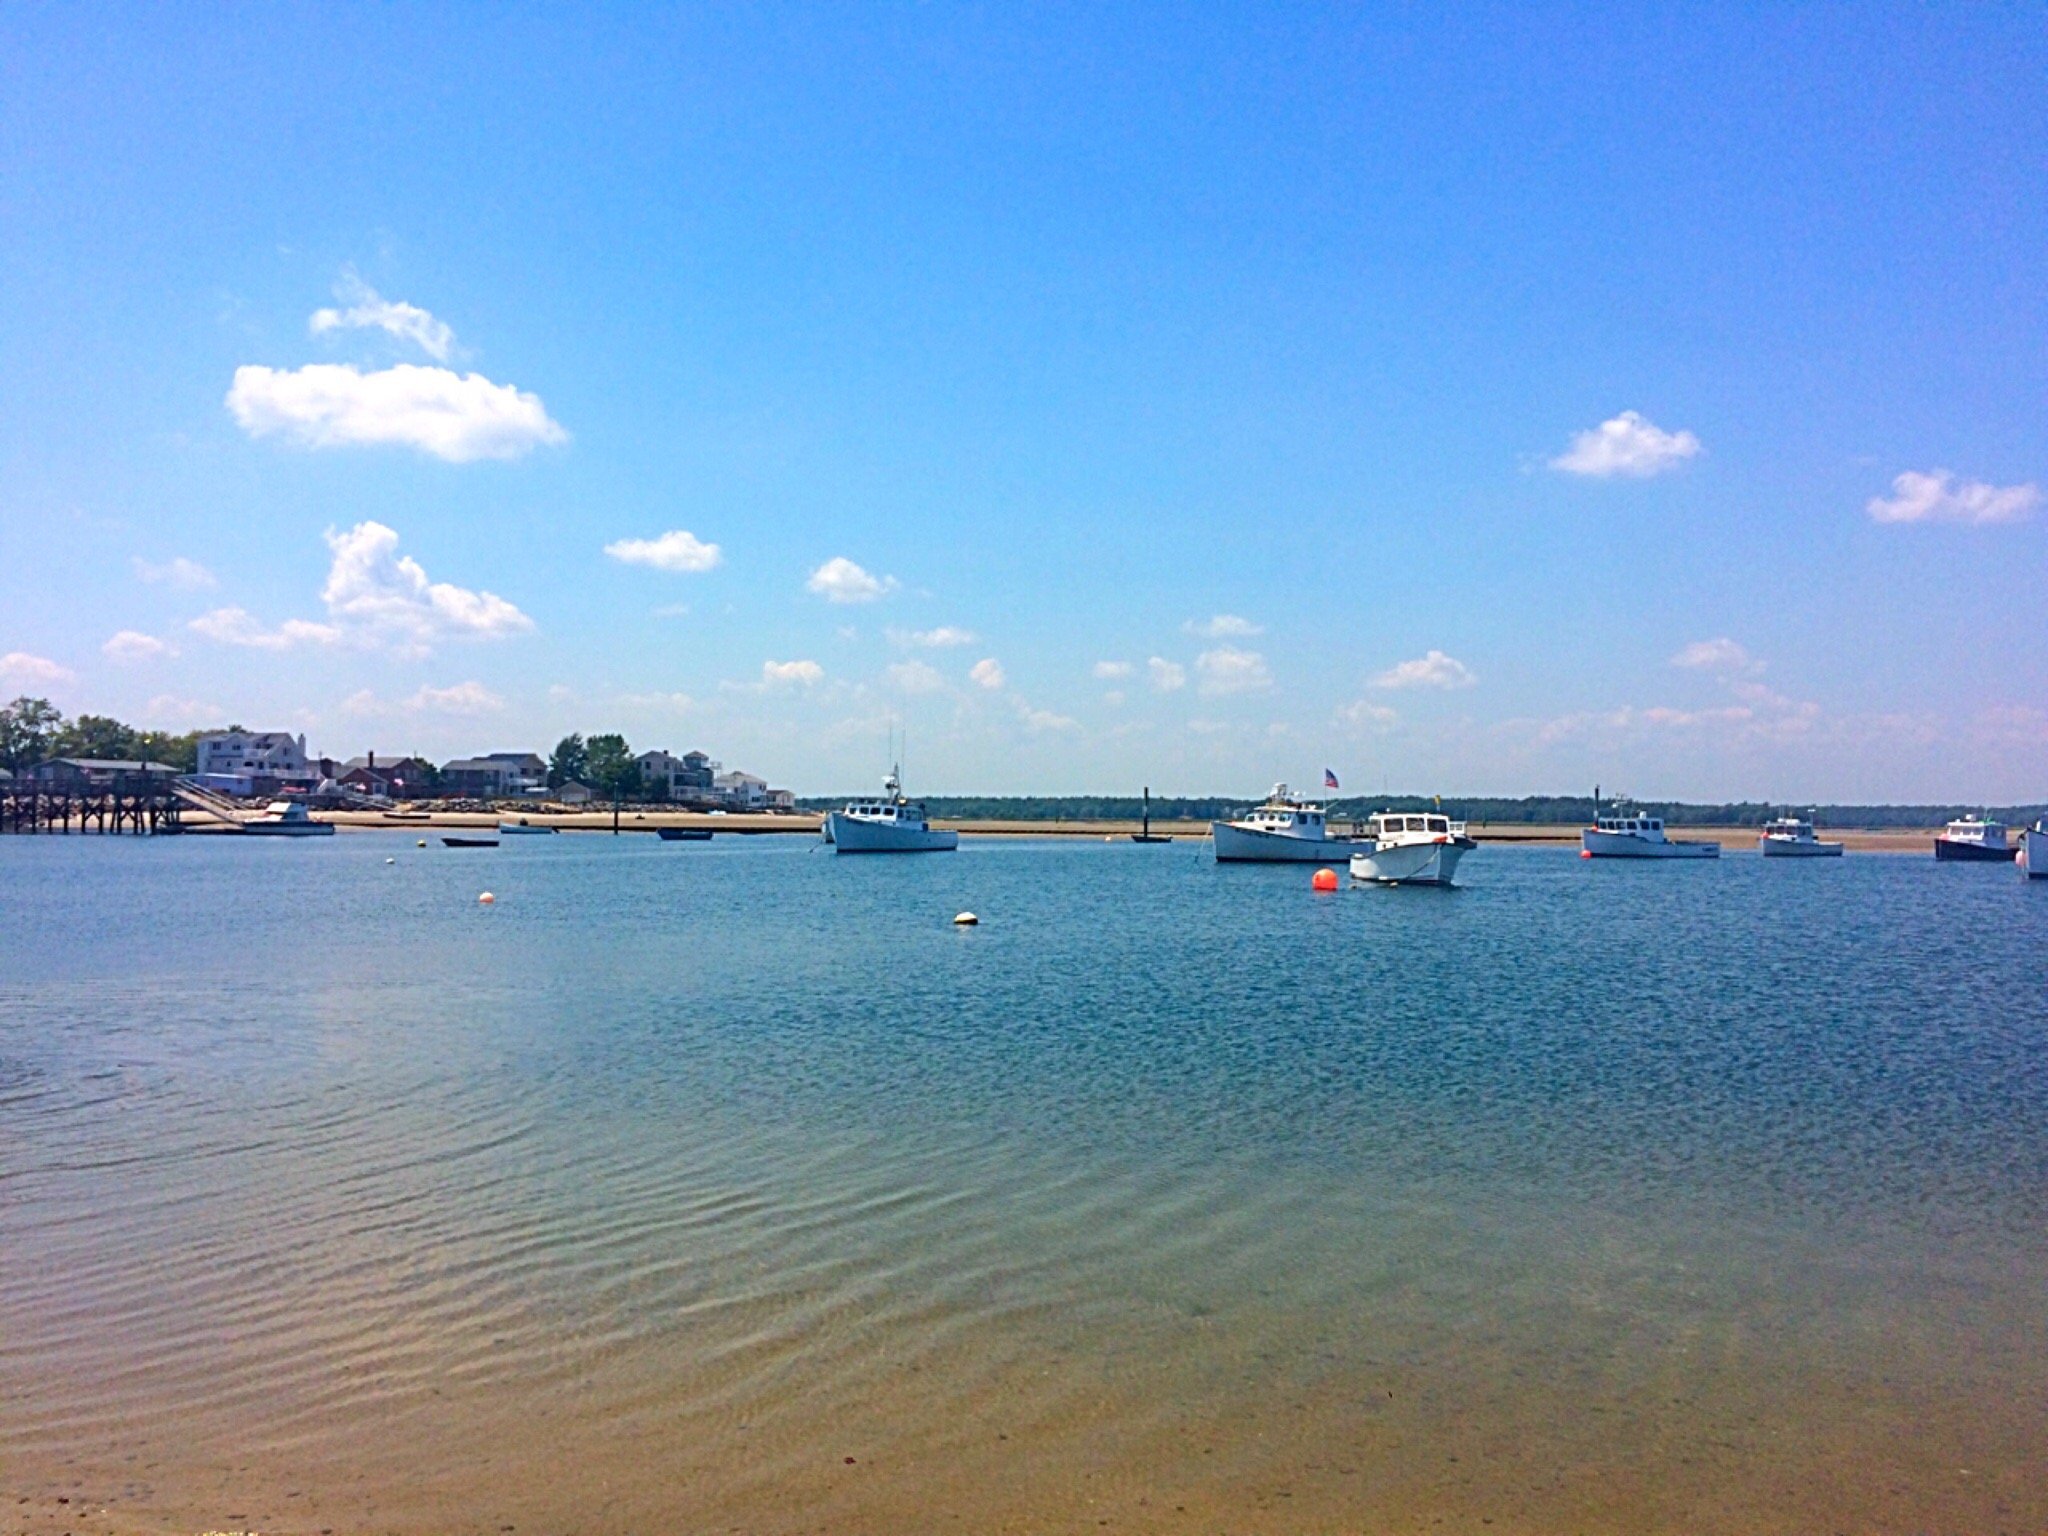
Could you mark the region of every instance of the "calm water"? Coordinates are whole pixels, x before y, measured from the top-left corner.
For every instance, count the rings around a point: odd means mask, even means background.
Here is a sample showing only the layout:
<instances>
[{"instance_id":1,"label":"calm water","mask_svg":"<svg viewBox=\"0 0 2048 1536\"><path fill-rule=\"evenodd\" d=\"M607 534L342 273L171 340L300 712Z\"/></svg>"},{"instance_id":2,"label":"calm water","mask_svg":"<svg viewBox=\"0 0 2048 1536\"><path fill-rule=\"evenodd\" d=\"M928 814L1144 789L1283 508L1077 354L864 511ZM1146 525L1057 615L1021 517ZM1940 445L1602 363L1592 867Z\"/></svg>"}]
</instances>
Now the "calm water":
<instances>
[{"instance_id":1,"label":"calm water","mask_svg":"<svg viewBox=\"0 0 2048 1536\"><path fill-rule=\"evenodd\" d=\"M1876 855L1809 864L1591 865L1562 850L1481 850L1461 891L1308 891L1306 869L1216 868L1195 847L987 841L939 858L837 859L796 838L722 838L708 847L576 834L467 853L366 833L301 844L225 839L0 839L0 1483L27 1529L473 1530L1354 1529L2042 1529L2048 1522L2048 889L2002 869Z\"/></svg>"}]
</instances>

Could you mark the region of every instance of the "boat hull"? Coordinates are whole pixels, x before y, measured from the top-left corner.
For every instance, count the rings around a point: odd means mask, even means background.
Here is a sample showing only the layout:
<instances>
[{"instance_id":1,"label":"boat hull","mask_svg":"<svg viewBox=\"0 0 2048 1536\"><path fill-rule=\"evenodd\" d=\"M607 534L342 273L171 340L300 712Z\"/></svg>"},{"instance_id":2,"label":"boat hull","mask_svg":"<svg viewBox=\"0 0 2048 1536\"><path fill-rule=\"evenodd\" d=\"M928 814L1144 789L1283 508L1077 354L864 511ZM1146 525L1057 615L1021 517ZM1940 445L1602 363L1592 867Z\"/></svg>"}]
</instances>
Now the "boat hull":
<instances>
[{"instance_id":1,"label":"boat hull","mask_svg":"<svg viewBox=\"0 0 2048 1536\"><path fill-rule=\"evenodd\" d=\"M1996 847L1972 842L1963 842L1937 837L1935 841L1935 857L1942 861L1969 862L1992 862L2011 863L2017 858L2018 848L2013 846Z\"/></svg>"},{"instance_id":2,"label":"boat hull","mask_svg":"<svg viewBox=\"0 0 2048 1536\"><path fill-rule=\"evenodd\" d=\"M1593 857L1647 859L1717 859L1721 851L1719 843L1685 843L1653 840L1627 833L1617 833L1588 828L1582 831L1582 849Z\"/></svg>"},{"instance_id":3,"label":"boat hull","mask_svg":"<svg viewBox=\"0 0 2048 1536\"><path fill-rule=\"evenodd\" d=\"M243 823L241 829L243 835L278 837L314 837L334 835L335 828L331 823L308 822L292 824L268 823Z\"/></svg>"},{"instance_id":4,"label":"boat hull","mask_svg":"<svg viewBox=\"0 0 2048 1536\"><path fill-rule=\"evenodd\" d=\"M1327 838L1311 838L1246 828L1227 822L1212 822L1215 858L1220 862L1308 862L1327 863L1348 858L1367 845Z\"/></svg>"},{"instance_id":5,"label":"boat hull","mask_svg":"<svg viewBox=\"0 0 2048 1536\"><path fill-rule=\"evenodd\" d=\"M1352 855L1349 868L1353 879L1383 884L1400 884L1452 886L1459 860L1477 844L1468 839L1448 839L1442 842L1387 845Z\"/></svg>"},{"instance_id":6,"label":"boat hull","mask_svg":"<svg viewBox=\"0 0 2048 1536\"><path fill-rule=\"evenodd\" d=\"M2048 830L2028 829L2021 837L2021 863L2028 879L2048 879Z\"/></svg>"},{"instance_id":7,"label":"boat hull","mask_svg":"<svg viewBox=\"0 0 2048 1536\"><path fill-rule=\"evenodd\" d=\"M927 828L919 828L873 822L847 816L841 812L831 812L826 821L827 840L839 853L865 853L954 851L958 846L958 831Z\"/></svg>"},{"instance_id":8,"label":"boat hull","mask_svg":"<svg viewBox=\"0 0 2048 1536\"><path fill-rule=\"evenodd\" d=\"M1786 838L1761 837L1759 841L1759 852L1766 857L1812 858L1840 856L1844 850L1844 844Z\"/></svg>"}]
</instances>

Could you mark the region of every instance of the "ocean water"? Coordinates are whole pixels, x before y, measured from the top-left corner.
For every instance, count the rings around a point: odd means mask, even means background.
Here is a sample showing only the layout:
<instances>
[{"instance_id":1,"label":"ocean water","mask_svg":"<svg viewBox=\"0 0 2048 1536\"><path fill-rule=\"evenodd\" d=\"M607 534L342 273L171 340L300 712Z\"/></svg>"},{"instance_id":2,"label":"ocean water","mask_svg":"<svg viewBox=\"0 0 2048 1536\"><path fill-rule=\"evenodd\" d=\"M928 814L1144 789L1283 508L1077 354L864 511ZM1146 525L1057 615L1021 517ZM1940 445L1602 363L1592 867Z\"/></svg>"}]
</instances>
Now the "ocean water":
<instances>
[{"instance_id":1,"label":"ocean water","mask_svg":"<svg viewBox=\"0 0 2048 1536\"><path fill-rule=\"evenodd\" d=\"M0 1488L21 1529L344 1531L921 1530L2042 1530L2048 1506L2048 883L1915 857L1640 866L1489 846L1466 861L1462 890L1309 890L1307 868L1216 867L1197 845L973 840L955 856L839 859L803 839L723 837L708 846L579 833L464 852L368 832L303 843L229 839L0 838Z\"/></svg>"}]
</instances>

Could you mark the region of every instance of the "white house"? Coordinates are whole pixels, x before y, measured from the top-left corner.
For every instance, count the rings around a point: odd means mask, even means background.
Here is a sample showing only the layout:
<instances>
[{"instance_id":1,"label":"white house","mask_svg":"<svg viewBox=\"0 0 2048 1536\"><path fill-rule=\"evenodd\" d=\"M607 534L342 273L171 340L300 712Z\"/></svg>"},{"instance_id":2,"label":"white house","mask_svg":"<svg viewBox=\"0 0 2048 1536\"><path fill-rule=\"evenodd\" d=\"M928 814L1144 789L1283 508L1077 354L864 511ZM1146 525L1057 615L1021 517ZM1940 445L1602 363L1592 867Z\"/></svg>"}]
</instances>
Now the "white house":
<instances>
[{"instance_id":1,"label":"white house","mask_svg":"<svg viewBox=\"0 0 2048 1536\"><path fill-rule=\"evenodd\" d=\"M283 732L250 732L236 731L202 735L197 742L196 772L203 778L216 775L221 780L245 781L253 785L256 780L296 780L312 777L304 736L293 737Z\"/></svg>"},{"instance_id":2,"label":"white house","mask_svg":"<svg viewBox=\"0 0 2048 1536\"><path fill-rule=\"evenodd\" d=\"M769 788L764 779L737 770L719 774L714 781L714 787L719 796L731 809L752 811L766 809L769 799Z\"/></svg>"}]
</instances>

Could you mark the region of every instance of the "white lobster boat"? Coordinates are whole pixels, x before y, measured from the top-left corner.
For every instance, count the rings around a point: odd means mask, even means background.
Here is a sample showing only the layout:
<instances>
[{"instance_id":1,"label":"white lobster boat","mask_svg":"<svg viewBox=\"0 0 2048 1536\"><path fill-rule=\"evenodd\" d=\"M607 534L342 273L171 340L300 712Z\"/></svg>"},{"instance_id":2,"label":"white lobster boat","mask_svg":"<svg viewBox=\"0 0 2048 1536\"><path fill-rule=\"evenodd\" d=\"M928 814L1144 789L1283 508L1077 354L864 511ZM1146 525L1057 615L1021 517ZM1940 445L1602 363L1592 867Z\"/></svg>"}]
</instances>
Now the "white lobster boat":
<instances>
[{"instance_id":1,"label":"white lobster boat","mask_svg":"<svg viewBox=\"0 0 2048 1536\"><path fill-rule=\"evenodd\" d=\"M1838 842L1828 842L1818 839L1813 823L1808 820L1788 816L1775 819L1764 826L1759 837L1759 852L1765 857L1817 857L1840 856L1845 846Z\"/></svg>"},{"instance_id":2,"label":"white lobster boat","mask_svg":"<svg viewBox=\"0 0 2048 1536\"><path fill-rule=\"evenodd\" d=\"M1596 810L1594 824L1582 831L1582 849L1586 856L1636 859L1718 858L1721 850L1718 842L1684 843L1671 841L1666 835L1663 819L1617 804L1604 814Z\"/></svg>"},{"instance_id":3,"label":"white lobster boat","mask_svg":"<svg viewBox=\"0 0 2048 1536\"><path fill-rule=\"evenodd\" d=\"M2024 874L2030 879L2048 879L2048 818L2042 818L2022 833L2020 859Z\"/></svg>"},{"instance_id":4,"label":"white lobster boat","mask_svg":"<svg viewBox=\"0 0 2048 1536\"><path fill-rule=\"evenodd\" d=\"M1215 858L1220 862L1324 862L1349 855L1363 845L1354 841L1329 837L1327 811L1323 804L1293 799L1285 782L1276 784L1265 802L1240 819L1211 822Z\"/></svg>"},{"instance_id":5,"label":"white lobster boat","mask_svg":"<svg viewBox=\"0 0 2048 1536\"><path fill-rule=\"evenodd\" d=\"M1382 812L1370 818L1371 837L1368 843L1351 857L1350 872L1354 880L1391 884L1453 885L1457 863L1478 844L1466 833L1465 824L1437 813L1408 813Z\"/></svg>"},{"instance_id":6,"label":"white lobster boat","mask_svg":"<svg viewBox=\"0 0 2048 1536\"><path fill-rule=\"evenodd\" d=\"M838 853L948 851L958 849L958 831L931 828L924 804L906 799L901 792L900 770L893 770L884 780L884 794L880 799L850 802L844 809L828 813L821 833Z\"/></svg>"}]
</instances>

